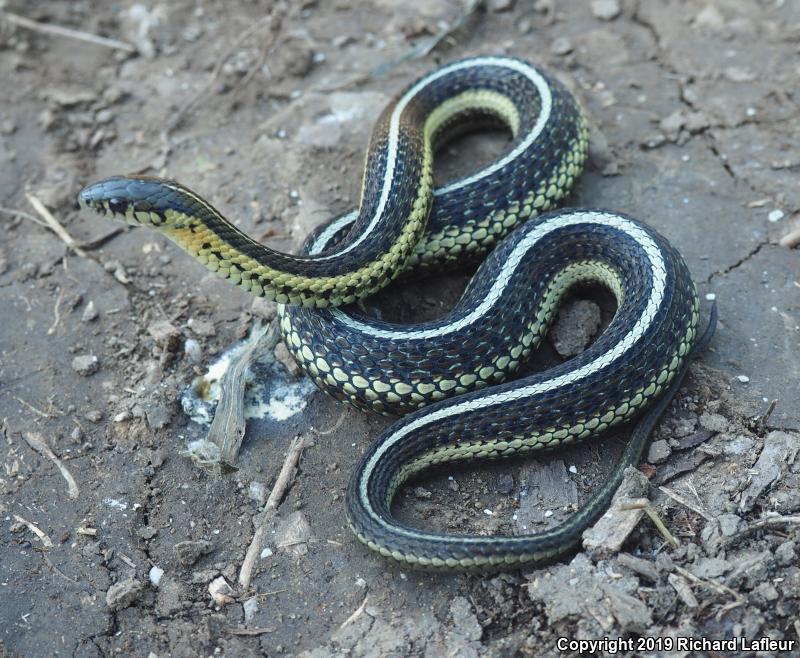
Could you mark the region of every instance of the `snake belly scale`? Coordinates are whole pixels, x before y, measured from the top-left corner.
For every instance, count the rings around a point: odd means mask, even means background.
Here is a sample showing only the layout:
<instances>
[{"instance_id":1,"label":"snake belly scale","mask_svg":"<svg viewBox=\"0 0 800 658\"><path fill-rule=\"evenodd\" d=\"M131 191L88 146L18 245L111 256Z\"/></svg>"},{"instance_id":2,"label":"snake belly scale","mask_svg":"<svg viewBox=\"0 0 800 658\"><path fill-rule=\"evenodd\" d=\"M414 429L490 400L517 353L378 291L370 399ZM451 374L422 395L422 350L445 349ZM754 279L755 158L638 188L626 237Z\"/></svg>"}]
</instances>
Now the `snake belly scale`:
<instances>
[{"instance_id":1,"label":"snake belly scale","mask_svg":"<svg viewBox=\"0 0 800 658\"><path fill-rule=\"evenodd\" d=\"M373 131L367 154L360 207L321 226L307 240L298 256L285 255L254 242L193 191L173 181L141 177L113 177L84 189L79 203L103 215L157 228L209 268L251 293L278 300L282 337L299 364L325 392L365 410L404 417L386 430L363 455L346 493L348 523L361 541L382 554L410 564L431 568L483 569L525 565L554 557L573 547L583 529L605 509L626 467L640 458L657 417L675 393L693 355L705 341L697 339L698 297L684 260L661 235L629 216L602 210L550 211L564 198L583 169L588 145L587 123L578 103L563 86L526 62L506 57L478 57L443 66L412 84L385 109ZM639 417L632 439L610 477L577 514L556 529L536 535L496 537L439 534L405 526L392 517L391 506L395 493L411 476L438 464L518 455L596 436L610 427ZM350 303L368 296L402 274L451 268L483 261L456 307L437 321L400 327L359 314ZM545 335L562 299L574 286L587 282L604 284L614 295L618 307L610 325L584 353L550 370L507 382ZM496 161L475 173L434 190L432 180L434 146L457 133L488 120L504 124L513 134L509 147Z\"/></svg>"}]
</instances>

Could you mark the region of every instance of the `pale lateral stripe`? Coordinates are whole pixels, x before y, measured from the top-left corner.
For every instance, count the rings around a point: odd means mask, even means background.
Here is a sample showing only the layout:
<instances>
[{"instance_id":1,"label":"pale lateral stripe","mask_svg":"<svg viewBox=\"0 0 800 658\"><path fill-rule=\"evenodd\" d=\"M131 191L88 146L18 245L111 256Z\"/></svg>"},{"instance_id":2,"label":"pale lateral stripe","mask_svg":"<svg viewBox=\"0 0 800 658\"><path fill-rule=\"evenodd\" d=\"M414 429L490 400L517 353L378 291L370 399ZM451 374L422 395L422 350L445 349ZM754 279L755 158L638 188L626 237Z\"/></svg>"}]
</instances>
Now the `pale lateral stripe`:
<instances>
[{"instance_id":1,"label":"pale lateral stripe","mask_svg":"<svg viewBox=\"0 0 800 658\"><path fill-rule=\"evenodd\" d=\"M418 82L400 99L390 118L389 137L386 167L379 204L366 229L354 242L333 254L326 256L320 256L317 260L330 260L350 251L358 246L369 236L384 213L393 181L397 155L400 117L411 100L427 86L444 76L463 69L482 66L494 66L512 69L527 77L535 85L540 96L541 104L540 112L536 123L523 141L503 158L472 176L455 182L434 192L441 194L473 183L495 172L515 159L537 139L550 117L552 105L552 97L549 85L535 69L519 61L497 57L482 57L451 65L438 70Z\"/></svg>"},{"instance_id":2,"label":"pale lateral stripe","mask_svg":"<svg viewBox=\"0 0 800 658\"><path fill-rule=\"evenodd\" d=\"M659 308L663 305L666 283L666 268L660 248L641 227L621 217L609 214L589 212L578 212L560 218L572 218L575 223L586 222L601 223L621 230L640 243L648 259L652 276L652 285L645 310L628 333L609 351L574 371L505 393L484 396L474 401L467 401L442 409L435 410L401 427L381 443L364 468L359 484L359 494L362 504L376 522L396 533L417 537L436 537L422 532L409 532L386 522L375 513L369 502L367 491L369 475L386 452L411 432L442 419L514 400L532 396L570 384L588 377L623 357L648 331ZM485 541L483 537L458 537L460 542Z\"/></svg>"},{"instance_id":3,"label":"pale lateral stripe","mask_svg":"<svg viewBox=\"0 0 800 658\"><path fill-rule=\"evenodd\" d=\"M309 249L309 256L317 256L328 244L339 231L349 224L351 224L357 219L358 211L353 211L337 219L327 226L314 241Z\"/></svg>"},{"instance_id":4,"label":"pale lateral stripe","mask_svg":"<svg viewBox=\"0 0 800 658\"><path fill-rule=\"evenodd\" d=\"M600 223L626 232L638 242L646 244L649 258L659 252L658 247L642 229L629 221L612 215L599 215L595 213L572 213L558 216L538 225L516 246L500 270L487 296L470 312L448 325L419 329L400 327L393 329L379 329L352 316L338 309L329 310L333 317L347 327L373 338L380 338L394 340L423 340L436 338L459 331L484 317L493 306L502 300L511 277L525 255L534 245L548 234L560 228L582 223ZM615 219L617 223L609 220Z\"/></svg>"}]
</instances>

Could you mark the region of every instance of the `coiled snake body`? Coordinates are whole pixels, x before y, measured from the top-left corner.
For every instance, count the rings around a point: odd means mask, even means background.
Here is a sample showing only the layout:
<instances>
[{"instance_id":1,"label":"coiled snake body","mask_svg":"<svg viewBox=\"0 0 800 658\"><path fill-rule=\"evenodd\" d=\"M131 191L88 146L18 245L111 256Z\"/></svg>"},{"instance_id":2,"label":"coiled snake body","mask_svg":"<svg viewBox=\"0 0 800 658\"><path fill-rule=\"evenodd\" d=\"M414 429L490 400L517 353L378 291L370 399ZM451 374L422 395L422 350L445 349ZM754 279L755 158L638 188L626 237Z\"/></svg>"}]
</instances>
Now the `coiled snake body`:
<instances>
[{"instance_id":1,"label":"coiled snake body","mask_svg":"<svg viewBox=\"0 0 800 658\"><path fill-rule=\"evenodd\" d=\"M354 473L347 494L348 521L361 541L388 557L428 568L500 568L549 560L574 546L583 529L603 513L627 466L640 459L656 419L678 387L693 352L708 340L697 341L698 298L687 268L679 254L656 232L626 215L598 210L548 211L566 196L584 166L588 144L586 121L575 99L559 84L526 62L504 57L479 57L444 66L414 83L384 110L370 138L359 209L330 221L309 237L298 257L272 251L239 231L208 203L177 182L140 177L114 177L82 190L80 204L102 214L157 228L209 268L252 293L279 301L282 336L297 361L322 389L361 408L389 415L404 415L366 451ZM551 531L535 535L485 537L427 532L400 524L391 514L392 497L408 478L439 463L515 455L591 437L638 415L640 419L625 453L607 481L573 517ZM456 307L439 320L412 326L393 325L361 315L349 304L375 292L401 273L459 266L485 258ZM617 300L617 313L603 334L580 356L545 372L506 382L546 333L562 298L574 285L597 282L611 290ZM486 120L504 123L514 135L508 150L492 164L473 174L433 191L432 167L435 144Z\"/></svg>"}]
</instances>

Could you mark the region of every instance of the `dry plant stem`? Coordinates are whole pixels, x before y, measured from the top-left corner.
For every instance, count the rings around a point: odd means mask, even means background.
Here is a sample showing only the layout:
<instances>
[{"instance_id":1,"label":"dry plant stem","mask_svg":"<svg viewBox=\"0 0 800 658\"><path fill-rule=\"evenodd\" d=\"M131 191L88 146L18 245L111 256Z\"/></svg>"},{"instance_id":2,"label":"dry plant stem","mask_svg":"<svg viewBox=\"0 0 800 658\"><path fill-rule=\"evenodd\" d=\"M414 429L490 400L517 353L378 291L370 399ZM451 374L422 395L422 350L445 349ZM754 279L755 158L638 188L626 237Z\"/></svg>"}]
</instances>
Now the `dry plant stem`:
<instances>
[{"instance_id":1,"label":"dry plant stem","mask_svg":"<svg viewBox=\"0 0 800 658\"><path fill-rule=\"evenodd\" d=\"M59 576L67 581L76 585L80 585L79 582L71 578L62 572L59 568L55 566L44 551L41 551L41 555L52 571Z\"/></svg>"},{"instance_id":2,"label":"dry plant stem","mask_svg":"<svg viewBox=\"0 0 800 658\"><path fill-rule=\"evenodd\" d=\"M644 504L637 503L633 504L621 505L617 508L621 510L643 509L667 542L674 548L676 548L680 545L678 541L670 532L650 503L649 502Z\"/></svg>"},{"instance_id":3,"label":"dry plant stem","mask_svg":"<svg viewBox=\"0 0 800 658\"><path fill-rule=\"evenodd\" d=\"M263 538L266 533L267 523L273 516L292 481L296 467L306 443L302 437L295 437L292 441L277 479L263 510L263 515L260 523L249 546L239 574L238 582L245 590L250 586L253 568L260 554Z\"/></svg>"},{"instance_id":4,"label":"dry plant stem","mask_svg":"<svg viewBox=\"0 0 800 658\"><path fill-rule=\"evenodd\" d=\"M46 548L53 548L53 543L49 536L37 527L36 525L29 521L18 515L14 514L13 517L16 521L23 524L41 540L42 544Z\"/></svg>"},{"instance_id":5,"label":"dry plant stem","mask_svg":"<svg viewBox=\"0 0 800 658\"><path fill-rule=\"evenodd\" d=\"M229 634L243 636L258 636L264 634L271 633L275 631L275 629L269 628L254 628L250 629L234 628L230 628L226 629Z\"/></svg>"},{"instance_id":6,"label":"dry plant stem","mask_svg":"<svg viewBox=\"0 0 800 658\"><path fill-rule=\"evenodd\" d=\"M137 48L129 43L76 30L56 25L41 23L16 14L4 11L0 13L0 17L12 24L32 31L69 38L105 47L130 53L137 53Z\"/></svg>"},{"instance_id":7,"label":"dry plant stem","mask_svg":"<svg viewBox=\"0 0 800 658\"><path fill-rule=\"evenodd\" d=\"M60 323L60 305L63 299L64 293L64 286L60 286L54 308L54 321L52 325L48 328L47 335L53 335Z\"/></svg>"},{"instance_id":8,"label":"dry plant stem","mask_svg":"<svg viewBox=\"0 0 800 658\"><path fill-rule=\"evenodd\" d=\"M17 217L22 219L26 219L40 226L47 228L47 224L29 213L17 209L5 207L0 207L0 214L4 214L13 217Z\"/></svg>"},{"instance_id":9,"label":"dry plant stem","mask_svg":"<svg viewBox=\"0 0 800 658\"><path fill-rule=\"evenodd\" d=\"M680 504L686 507L701 516L708 521L715 521L714 517L710 515L699 507L693 504L672 490L664 486L660 486L659 490Z\"/></svg>"},{"instance_id":10,"label":"dry plant stem","mask_svg":"<svg viewBox=\"0 0 800 658\"><path fill-rule=\"evenodd\" d=\"M48 446L46 441L42 435L34 432L24 432L23 437L30 447L52 461L60 471L67 483L69 499L77 499L79 496L79 488L70 472Z\"/></svg>"},{"instance_id":11,"label":"dry plant stem","mask_svg":"<svg viewBox=\"0 0 800 658\"><path fill-rule=\"evenodd\" d=\"M51 419L57 417L50 413L41 410L35 407L23 399L16 396L10 396L15 400L39 416L43 418Z\"/></svg>"},{"instance_id":12,"label":"dry plant stem","mask_svg":"<svg viewBox=\"0 0 800 658\"><path fill-rule=\"evenodd\" d=\"M795 525L800 525L800 515L782 516L784 515L778 515L774 516L769 516L758 520L752 523L735 535L729 538L723 548L729 548L751 534L759 530L772 527L779 527Z\"/></svg>"},{"instance_id":13,"label":"dry plant stem","mask_svg":"<svg viewBox=\"0 0 800 658\"><path fill-rule=\"evenodd\" d=\"M87 254L37 197L27 192L26 197L31 205L46 223L51 230L71 249L77 254L84 258L88 258Z\"/></svg>"},{"instance_id":14,"label":"dry plant stem","mask_svg":"<svg viewBox=\"0 0 800 658\"><path fill-rule=\"evenodd\" d=\"M344 410L334 425L330 428L326 430L320 430L315 428L311 428L311 432L312 431L319 436L326 436L331 434L337 430L342 424L348 416L347 410Z\"/></svg>"},{"instance_id":15,"label":"dry plant stem","mask_svg":"<svg viewBox=\"0 0 800 658\"><path fill-rule=\"evenodd\" d=\"M738 602L743 602L744 598L742 595L729 587L723 584L713 580L700 578L683 568L675 564L674 569L687 579L697 584L702 585L720 594L724 594L732 597Z\"/></svg>"},{"instance_id":16,"label":"dry plant stem","mask_svg":"<svg viewBox=\"0 0 800 658\"><path fill-rule=\"evenodd\" d=\"M355 621L365 610L367 604L368 598L367 594L359 607L341 624L339 628L340 630L344 628Z\"/></svg>"}]
</instances>

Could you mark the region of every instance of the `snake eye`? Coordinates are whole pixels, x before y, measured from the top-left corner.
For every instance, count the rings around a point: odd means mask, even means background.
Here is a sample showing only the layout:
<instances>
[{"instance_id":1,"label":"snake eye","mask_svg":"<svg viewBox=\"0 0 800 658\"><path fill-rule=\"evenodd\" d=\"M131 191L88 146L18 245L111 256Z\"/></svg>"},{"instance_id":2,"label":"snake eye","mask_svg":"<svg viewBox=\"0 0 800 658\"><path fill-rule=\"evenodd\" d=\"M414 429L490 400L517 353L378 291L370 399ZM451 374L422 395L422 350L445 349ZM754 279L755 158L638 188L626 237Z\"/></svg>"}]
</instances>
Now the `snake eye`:
<instances>
[{"instance_id":1,"label":"snake eye","mask_svg":"<svg viewBox=\"0 0 800 658\"><path fill-rule=\"evenodd\" d=\"M127 202L122 199L118 198L111 198L108 202L108 206L112 213L122 215L126 213L128 205Z\"/></svg>"}]
</instances>

